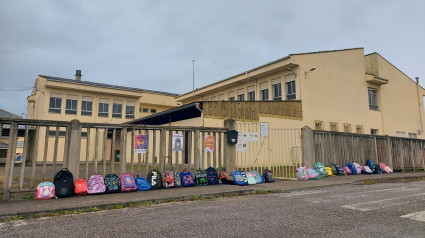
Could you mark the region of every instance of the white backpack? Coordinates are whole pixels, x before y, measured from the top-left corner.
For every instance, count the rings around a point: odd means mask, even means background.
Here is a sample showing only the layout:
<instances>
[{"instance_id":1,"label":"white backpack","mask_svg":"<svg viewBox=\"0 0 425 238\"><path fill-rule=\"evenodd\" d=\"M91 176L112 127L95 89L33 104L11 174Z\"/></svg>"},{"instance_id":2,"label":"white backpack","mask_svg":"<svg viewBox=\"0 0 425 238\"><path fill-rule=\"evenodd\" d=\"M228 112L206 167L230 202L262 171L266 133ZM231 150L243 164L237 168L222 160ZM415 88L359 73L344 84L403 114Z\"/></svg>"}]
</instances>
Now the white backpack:
<instances>
[{"instance_id":1,"label":"white backpack","mask_svg":"<svg viewBox=\"0 0 425 238\"><path fill-rule=\"evenodd\" d=\"M248 182L249 185L256 184L256 179L255 174L248 172L246 172L246 175Z\"/></svg>"},{"instance_id":2,"label":"white backpack","mask_svg":"<svg viewBox=\"0 0 425 238\"><path fill-rule=\"evenodd\" d=\"M357 163L353 163L354 167L355 166L357 173L357 174L361 174L363 169L364 168Z\"/></svg>"},{"instance_id":3,"label":"white backpack","mask_svg":"<svg viewBox=\"0 0 425 238\"><path fill-rule=\"evenodd\" d=\"M363 166L363 170L365 174L372 174L373 172L370 168L369 166Z\"/></svg>"}]
</instances>

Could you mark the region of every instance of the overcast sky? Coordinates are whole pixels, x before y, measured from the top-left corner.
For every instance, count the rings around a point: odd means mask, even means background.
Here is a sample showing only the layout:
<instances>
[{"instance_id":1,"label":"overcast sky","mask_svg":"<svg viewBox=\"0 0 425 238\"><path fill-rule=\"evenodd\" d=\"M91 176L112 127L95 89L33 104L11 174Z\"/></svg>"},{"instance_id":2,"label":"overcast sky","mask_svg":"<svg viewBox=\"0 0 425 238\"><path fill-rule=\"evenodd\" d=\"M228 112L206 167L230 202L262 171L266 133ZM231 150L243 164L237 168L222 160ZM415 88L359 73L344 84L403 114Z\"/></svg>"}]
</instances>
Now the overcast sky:
<instances>
[{"instance_id":1,"label":"overcast sky","mask_svg":"<svg viewBox=\"0 0 425 238\"><path fill-rule=\"evenodd\" d=\"M366 54L376 51L413 79L419 75L421 85L425 86L425 0L413 1L325 1L246 0L176 1L124 1L36 0L32 1L14 0L0 0L0 108L21 116L26 116L27 98L35 81L37 75L47 75L73 79L77 68L82 70L82 80L183 94L192 90L192 59L195 59L195 87L201 87L293 53L364 47ZM4 90L22 90L26 91L8 91Z\"/></svg>"}]
</instances>

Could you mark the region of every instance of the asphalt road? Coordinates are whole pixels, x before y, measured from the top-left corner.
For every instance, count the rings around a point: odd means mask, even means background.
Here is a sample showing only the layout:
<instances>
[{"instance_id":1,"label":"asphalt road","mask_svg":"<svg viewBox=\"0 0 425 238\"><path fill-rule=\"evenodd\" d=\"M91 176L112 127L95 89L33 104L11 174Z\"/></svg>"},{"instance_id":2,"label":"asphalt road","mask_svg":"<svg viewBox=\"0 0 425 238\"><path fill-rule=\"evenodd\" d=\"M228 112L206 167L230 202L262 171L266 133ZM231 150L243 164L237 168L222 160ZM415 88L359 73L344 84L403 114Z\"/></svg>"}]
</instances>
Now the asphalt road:
<instances>
[{"instance_id":1,"label":"asphalt road","mask_svg":"<svg viewBox=\"0 0 425 238\"><path fill-rule=\"evenodd\" d=\"M244 196L185 202L179 202L133 208L128 208L97 212L8 222L0 224L0 237L7 237L421 237L425 237L425 181L417 182L368 185L348 185L305 190L288 193Z\"/></svg>"}]
</instances>

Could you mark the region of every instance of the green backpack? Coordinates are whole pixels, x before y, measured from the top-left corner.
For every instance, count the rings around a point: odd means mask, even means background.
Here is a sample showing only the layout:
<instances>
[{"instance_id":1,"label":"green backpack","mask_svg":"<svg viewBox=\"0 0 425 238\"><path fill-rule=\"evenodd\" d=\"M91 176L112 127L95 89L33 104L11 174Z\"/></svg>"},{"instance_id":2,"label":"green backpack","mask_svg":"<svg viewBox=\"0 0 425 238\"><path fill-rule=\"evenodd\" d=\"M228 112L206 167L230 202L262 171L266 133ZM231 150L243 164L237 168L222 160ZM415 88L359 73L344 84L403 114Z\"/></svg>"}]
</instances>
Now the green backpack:
<instances>
[{"instance_id":1,"label":"green backpack","mask_svg":"<svg viewBox=\"0 0 425 238\"><path fill-rule=\"evenodd\" d=\"M333 174L336 175L337 175L337 170L335 164L331 163L333 162L328 162L330 163L327 163L327 167L330 167Z\"/></svg>"}]
</instances>

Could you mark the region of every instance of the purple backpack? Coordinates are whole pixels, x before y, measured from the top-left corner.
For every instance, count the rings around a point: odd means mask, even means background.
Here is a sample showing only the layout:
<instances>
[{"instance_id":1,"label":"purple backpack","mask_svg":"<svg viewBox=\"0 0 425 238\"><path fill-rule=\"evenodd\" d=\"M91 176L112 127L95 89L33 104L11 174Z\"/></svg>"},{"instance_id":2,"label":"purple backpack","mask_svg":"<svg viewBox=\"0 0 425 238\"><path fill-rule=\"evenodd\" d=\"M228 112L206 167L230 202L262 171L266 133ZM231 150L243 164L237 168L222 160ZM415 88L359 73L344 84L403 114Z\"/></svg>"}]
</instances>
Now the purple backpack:
<instances>
[{"instance_id":1,"label":"purple backpack","mask_svg":"<svg viewBox=\"0 0 425 238\"><path fill-rule=\"evenodd\" d=\"M352 173L352 172L349 167L346 166L343 168L347 175L351 175Z\"/></svg>"},{"instance_id":2,"label":"purple backpack","mask_svg":"<svg viewBox=\"0 0 425 238\"><path fill-rule=\"evenodd\" d=\"M128 192L135 191L137 190L137 186L135 180L135 179L132 173L124 173L120 175L121 185L121 191L124 192Z\"/></svg>"},{"instance_id":3,"label":"purple backpack","mask_svg":"<svg viewBox=\"0 0 425 238\"><path fill-rule=\"evenodd\" d=\"M87 193L90 194L100 194L105 192L106 188L105 183L104 185L104 180L103 176L96 174L92 176L91 176L88 181L87 184Z\"/></svg>"}]
</instances>

